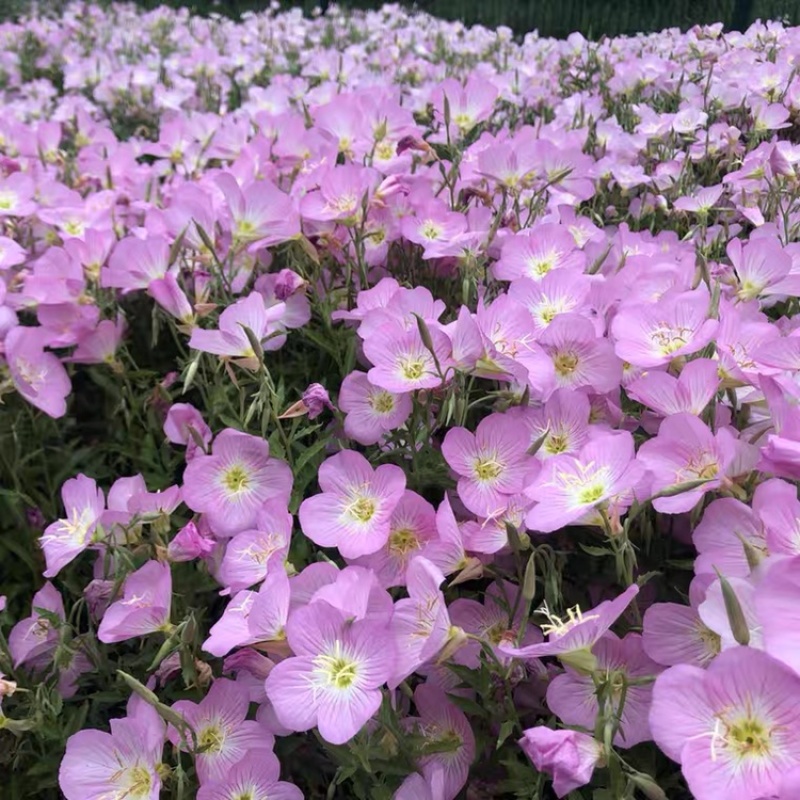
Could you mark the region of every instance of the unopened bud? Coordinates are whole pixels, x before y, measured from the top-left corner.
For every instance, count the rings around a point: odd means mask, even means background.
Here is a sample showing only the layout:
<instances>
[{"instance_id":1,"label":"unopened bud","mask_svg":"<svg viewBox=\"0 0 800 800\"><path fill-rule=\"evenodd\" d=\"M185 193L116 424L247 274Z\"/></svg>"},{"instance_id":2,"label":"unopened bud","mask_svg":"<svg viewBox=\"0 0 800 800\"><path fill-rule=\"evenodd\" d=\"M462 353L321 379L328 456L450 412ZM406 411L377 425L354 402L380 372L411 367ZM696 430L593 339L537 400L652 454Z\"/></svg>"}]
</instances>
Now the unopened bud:
<instances>
[{"instance_id":1,"label":"unopened bud","mask_svg":"<svg viewBox=\"0 0 800 800\"><path fill-rule=\"evenodd\" d=\"M529 556L524 575L522 591L524 600L531 601L534 599L536 592L536 584L537 580L536 573L536 556L535 552Z\"/></svg>"},{"instance_id":2,"label":"unopened bud","mask_svg":"<svg viewBox=\"0 0 800 800\"><path fill-rule=\"evenodd\" d=\"M589 675L593 673L597 668L597 659L588 647L580 649L563 653L558 656L562 663L581 673Z\"/></svg>"},{"instance_id":3,"label":"unopened bud","mask_svg":"<svg viewBox=\"0 0 800 800\"><path fill-rule=\"evenodd\" d=\"M749 645L750 639L750 632L739 601L733 588L729 582L719 571L715 569L719 579L728 620L735 641L739 644L745 646Z\"/></svg>"},{"instance_id":4,"label":"unopened bud","mask_svg":"<svg viewBox=\"0 0 800 800\"><path fill-rule=\"evenodd\" d=\"M437 663L442 664L449 660L451 656L465 644L468 640L467 633L461 628L457 626L451 626L448 633L448 638L440 652L437 658Z\"/></svg>"},{"instance_id":5,"label":"unopened bud","mask_svg":"<svg viewBox=\"0 0 800 800\"><path fill-rule=\"evenodd\" d=\"M668 800L666 793L658 786L652 777L643 773L635 772L628 775L629 779L645 796L649 800Z\"/></svg>"}]
</instances>

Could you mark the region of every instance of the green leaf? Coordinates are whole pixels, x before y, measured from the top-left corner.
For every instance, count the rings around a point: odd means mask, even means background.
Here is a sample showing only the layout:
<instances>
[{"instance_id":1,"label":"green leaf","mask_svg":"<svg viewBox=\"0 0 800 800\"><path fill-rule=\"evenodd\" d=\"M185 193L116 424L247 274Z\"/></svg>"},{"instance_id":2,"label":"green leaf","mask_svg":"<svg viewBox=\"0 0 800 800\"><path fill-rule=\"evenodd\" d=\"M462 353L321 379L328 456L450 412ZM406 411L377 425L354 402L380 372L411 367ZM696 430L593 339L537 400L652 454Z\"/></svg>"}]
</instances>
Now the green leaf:
<instances>
[{"instance_id":1,"label":"green leaf","mask_svg":"<svg viewBox=\"0 0 800 800\"><path fill-rule=\"evenodd\" d=\"M499 750L508 738L513 733L516 723L510 719L503 722L500 728L495 749Z\"/></svg>"},{"instance_id":2,"label":"green leaf","mask_svg":"<svg viewBox=\"0 0 800 800\"><path fill-rule=\"evenodd\" d=\"M652 777L643 773L635 772L628 775L629 780L643 793L648 800L668 800L666 793L661 789Z\"/></svg>"},{"instance_id":3,"label":"green leaf","mask_svg":"<svg viewBox=\"0 0 800 800\"><path fill-rule=\"evenodd\" d=\"M605 557L614 555L611 550L603 547L586 545L582 543L579 543L579 547L586 553L592 556L599 557Z\"/></svg>"},{"instance_id":4,"label":"green leaf","mask_svg":"<svg viewBox=\"0 0 800 800\"><path fill-rule=\"evenodd\" d=\"M311 446L304 449L302 453L295 462L295 474L299 473L314 457L324 450L328 443L328 439L321 439Z\"/></svg>"}]
</instances>

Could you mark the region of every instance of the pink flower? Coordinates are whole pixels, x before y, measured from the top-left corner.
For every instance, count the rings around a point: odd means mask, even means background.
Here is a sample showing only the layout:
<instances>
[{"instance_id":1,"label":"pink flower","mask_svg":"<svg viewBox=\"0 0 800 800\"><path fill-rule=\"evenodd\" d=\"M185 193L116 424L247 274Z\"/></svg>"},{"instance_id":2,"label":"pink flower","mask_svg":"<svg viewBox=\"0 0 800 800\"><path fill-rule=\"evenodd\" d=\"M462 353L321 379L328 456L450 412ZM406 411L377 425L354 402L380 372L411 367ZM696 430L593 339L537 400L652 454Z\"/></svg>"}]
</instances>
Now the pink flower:
<instances>
[{"instance_id":1,"label":"pink flower","mask_svg":"<svg viewBox=\"0 0 800 800\"><path fill-rule=\"evenodd\" d=\"M158 800L161 792L161 777L159 772L164 742L164 726L154 710L145 705L134 716L110 721L111 733L91 729L78 731L69 738L59 772L59 785L67 800L105 800L111 797L123 797L132 800Z\"/></svg>"},{"instance_id":2,"label":"pink flower","mask_svg":"<svg viewBox=\"0 0 800 800\"><path fill-rule=\"evenodd\" d=\"M594 738L584 733L568 730L554 730L544 725L526 730L518 743L538 771L553 775L553 788L557 796L561 798L590 781L595 768L602 757L602 747Z\"/></svg>"},{"instance_id":3,"label":"pink flower","mask_svg":"<svg viewBox=\"0 0 800 800\"><path fill-rule=\"evenodd\" d=\"M82 474L77 477L66 481L62 487L61 494L67 516L48 526L41 539L47 565L44 576L48 578L53 577L87 547L91 541L97 525L105 509L105 500L102 490L98 489L94 480Z\"/></svg>"},{"instance_id":4,"label":"pink flower","mask_svg":"<svg viewBox=\"0 0 800 800\"><path fill-rule=\"evenodd\" d=\"M167 273L164 277L153 280L148 284L148 294L168 313L185 325L193 327L195 322L195 312L187 296L172 273Z\"/></svg>"},{"instance_id":5,"label":"pink flower","mask_svg":"<svg viewBox=\"0 0 800 800\"><path fill-rule=\"evenodd\" d=\"M320 383L311 383L303 393L302 402L307 410L308 419L312 420L321 415L325 409L334 410L327 391Z\"/></svg>"},{"instance_id":6,"label":"pink flower","mask_svg":"<svg viewBox=\"0 0 800 800\"><path fill-rule=\"evenodd\" d=\"M652 474L652 494L666 489L699 480L709 481L701 486L672 496L658 498L653 501L654 508L661 513L678 513L691 510L704 493L719 486L735 454L735 441L729 432L721 430L714 435L704 423L692 414L678 413L666 418L661 426L657 437L645 442L639 449L638 458L642 465Z\"/></svg>"},{"instance_id":7,"label":"pink flower","mask_svg":"<svg viewBox=\"0 0 800 800\"><path fill-rule=\"evenodd\" d=\"M389 537L384 547L374 553L357 559L355 563L373 570L381 584L386 588L405 585L407 569L412 559L417 555L424 552L426 544L437 537L436 518L434 507L414 491L406 490L393 511L389 522L390 532Z\"/></svg>"},{"instance_id":8,"label":"pink flower","mask_svg":"<svg viewBox=\"0 0 800 800\"><path fill-rule=\"evenodd\" d=\"M618 387L622 378L622 363L614 352L614 348L607 339L599 338L591 321L577 314L571 313L557 316L537 340L552 361L555 372L555 383L557 388L589 389L601 394L609 392Z\"/></svg>"},{"instance_id":9,"label":"pink flower","mask_svg":"<svg viewBox=\"0 0 800 800\"><path fill-rule=\"evenodd\" d=\"M462 135L467 133L479 123L490 116L498 93L496 86L489 81L476 75L468 79L465 85L452 78L445 79L434 92L434 105L440 120L444 121L445 97L449 105L450 121L454 135Z\"/></svg>"},{"instance_id":10,"label":"pink flower","mask_svg":"<svg viewBox=\"0 0 800 800\"><path fill-rule=\"evenodd\" d=\"M674 208L678 210L706 215L717 204L723 192L725 187L718 183L717 185L709 187L699 187L692 196L683 196L676 199L674 203Z\"/></svg>"},{"instance_id":11,"label":"pink flower","mask_svg":"<svg viewBox=\"0 0 800 800\"><path fill-rule=\"evenodd\" d=\"M516 648L508 644L500 644L500 650L511 656L527 659L556 654L565 663L573 664L575 656L591 650L622 614L639 591L639 587L634 584L628 588L614 599L605 601L589 611L582 613L579 607L568 609L567 620L555 616L545 608L543 612L548 616L549 624L541 627L549 637L547 642L534 644L523 648Z\"/></svg>"},{"instance_id":12,"label":"pink flower","mask_svg":"<svg viewBox=\"0 0 800 800\"><path fill-rule=\"evenodd\" d=\"M572 270L555 270L547 274L540 280L536 281L526 278L513 281L508 290L508 296L527 310L537 331L545 330L558 315L574 312L584 315L588 297L594 278Z\"/></svg>"},{"instance_id":13,"label":"pink flower","mask_svg":"<svg viewBox=\"0 0 800 800\"><path fill-rule=\"evenodd\" d=\"M600 434L583 446L576 455L559 455L546 460L539 475L525 489L525 494L537 503L526 515L526 525L532 530L549 533L584 518L597 507L631 491L643 476L643 470L636 460L632 435L624 431Z\"/></svg>"},{"instance_id":14,"label":"pink flower","mask_svg":"<svg viewBox=\"0 0 800 800\"><path fill-rule=\"evenodd\" d=\"M61 418L66 412L66 398L71 390L71 382L60 360L53 354L44 350L50 339L50 333L42 328L34 328L17 326L8 331L4 341L5 355L14 385L24 399L53 418Z\"/></svg>"},{"instance_id":15,"label":"pink flower","mask_svg":"<svg viewBox=\"0 0 800 800\"><path fill-rule=\"evenodd\" d=\"M281 302L266 309L262 296L257 292L253 292L245 298L240 299L223 311L218 319L218 330L193 329L189 344L190 348L218 355L244 359L246 365L255 367L256 354L245 331L246 327L253 333L263 349L267 351L279 349L285 341L284 329L281 323L285 307Z\"/></svg>"},{"instance_id":16,"label":"pink flower","mask_svg":"<svg viewBox=\"0 0 800 800\"><path fill-rule=\"evenodd\" d=\"M285 462L270 457L268 443L262 439L231 429L226 429L215 438L211 455L198 455L189 462L184 473L183 497L186 504L193 510L204 514L216 535L228 537L254 526L260 508L267 500L282 500L287 506L292 486L292 472Z\"/></svg>"},{"instance_id":17,"label":"pink flower","mask_svg":"<svg viewBox=\"0 0 800 800\"><path fill-rule=\"evenodd\" d=\"M264 583L254 598L247 620L247 626L252 640L268 652L274 651L281 656L287 655L285 627L288 619L291 595L290 581L282 564L275 560Z\"/></svg>"},{"instance_id":18,"label":"pink flower","mask_svg":"<svg viewBox=\"0 0 800 800\"><path fill-rule=\"evenodd\" d=\"M21 172L16 172L0 181L0 217L24 217L32 214L38 209L34 197L36 187L30 176Z\"/></svg>"},{"instance_id":19,"label":"pink flower","mask_svg":"<svg viewBox=\"0 0 800 800\"><path fill-rule=\"evenodd\" d=\"M300 213L304 219L316 221L338 221L344 225L354 225L362 216L362 208L369 200L380 182L380 175L375 169L354 164L345 164L328 170L320 181L319 190L310 192L303 197L300 206Z\"/></svg>"},{"instance_id":20,"label":"pink flower","mask_svg":"<svg viewBox=\"0 0 800 800\"><path fill-rule=\"evenodd\" d=\"M322 739L333 744L343 744L353 738L377 711L381 702L380 686L386 682L393 665L395 655L385 622L380 620L358 620L350 622L345 614L324 601L319 600L292 612L287 623L287 637L294 656L277 664L266 679L266 691L281 724L294 731L305 731L317 726Z\"/></svg>"},{"instance_id":21,"label":"pink flower","mask_svg":"<svg viewBox=\"0 0 800 800\"><path fill-rule=\"evenodd\" d=\"M451 211L447 205L437 200L431 200L416 210L415 215L406 217L402 220L402 234L409 241L423 246L423 259L438 258L448 254L449 247L458 236L464 233L467 227L467 222L463 214Z\"/></svg>"},{"instance_id":22,"label":"pink flower","mask_svg":"<svg viewBox=\"0 0 800 800\"><path fill-rule=\"evenodd\" d=\"M761 521L753 509L735 498L720 498L713 501L705 508L702 518L692 533L692 541L698 553L694 566L696 575L716 575L717 569L726 577L747 577L751 572L745 546L760 557L767 555L767 542Z\"/></svg>"},{"instance_id":23,"label":"pink flower","mask_svg":"<svg viewBox=\"0 0 800 800\"><path fill-rule=\"evenodd\" d=\"M712 339L719 325L717 320L709 318L710 299L706 291L698 290L664 297L657 303L645 305L631 304L622 307L614 319L611 328L615 343L616 354L629 363L641 367L653 367L669 363L672 359L697 352L705 347Z\"/></svg>"},{"instance_id":24,"label":"pink flower","mask_svg":"<svg viewBox=\"0 0 800 800\"><path fill-rule=\"evenodd\" d=\"M224 656L236 647L252 644L255 640L249 628L249 617L252 612L257 592L248 590L243 590L234 595L220 617L210 629L208 638L203 642L203 649L207 652L219 657Z\"/></svg>"},{"instance_id":25,"label":"pink flower","mask_svg":"<svg viewBox=\"0 0 800 800\"><path fill-rule=\"evenodd\" d=\"M324 601L346 614L349 619L377 619L388 622L393 610L391 595L381 586L375 574L370 570L361 566L349 565L334 575L332 579L316 589L311 597L310 602Z\"/></svg>"},{"instance_id":26,"label":"pink flower","mask_svg":"<svg viewBox=\"0 0 800 800\"><path fill-rule=\"evenodd\" d=\"M635 682L656 676L663 668L648 657L642 646L642 636L630 633L621 640L612 633L606 633L596 644L592 651L597 660L597 674L610 698L610 704L619 712L622 687L625 686L625 697L621 712L621 725L614 738L614 744L618 747L628 748L651 738L648 717L652 694L652 684ZM567 666L566 671L552 679L547 691L547 705L565 724L590 730L594 728L600 708L597 699L597 687L592 676L575 671Z\"/></svg>"},{"instance_id":27,"label":"pink flower","mask_svg":"<svg viewBox=\"0 0 800 800\"><path fill-rule=\"evenodd\" d=\"M677 379L666 372L653 371L645 373L626 386L626 392L629 396L665 417L674 414L685 412L699 416L715 396L719 386L718 364L710 359L696 359L686 363Z\"/></svg>"},{"instance_id":28,"label":"pink flower","mask_svg":"<svg viewBox=\"0 0 800 800\"><path fill-rule=\"evenodd\" d=\"M390 277L384 277L371 288L359 291L356 300L356 306L351 310L340 309L332 312L332 320L345 320L362 321L370 311L377 309L387 309L400 291L401 287L395 279Z\"/></svg>"},{"instance_id":29,"label":"pink flower","mask_svg":"<svg viewBox=\"0 0 800 800\"><path fill-rule=\"evenodd\" d=\"M434 800L434 797L440 797L439 791L435 796L432 792L431 786L424 776L416 772L408 775L392 798L392 800ZM437 776L441 785L441 774Z\"/></svg>"},{"instance_id":30,"label":"pink flower","mask_svg":"<svg viewBox=\"0 0 800 800\"><path fill-rule=\"evenodd\" d=\"M199 704L184 699L173 704L173 710L182 715L194 731L198 746L202 750L195 757L196 770L202 784L223 781L230 776L231 771L249 752L259 758L272 755L273 738L260 723L246 719L250 705L247 690L235 682L227 679L217 679ZM179 733L170 726L168 733L170 741L184 749L192 743L183 741Z\"/></svg>"},{"instance_id":31,"label":"pink flower","mask_svg":"<svg viewBox=\"0 0 800 800\"><path fill-rule=\"evenodd\" d=\"M319 469L318 480L322 493L304 500L299 509L300 524L306 536L319 545L325 547L337 547L344 557L353 558L374 553L386 544L390 534L391 515L405 491L405 475L399 467L392 465L383 465L374 470L362 455L353 451L342 451L324 462Z\"/></svg>"},{"instance_id":32,"label":"pink flower","mask_svg":"<svg viewBox=\"0 0 800 800\"><path fill-rule=\"evenodd\" d=\"M372 384L365 373L355 371L346 376L341 386L338 399L339 407L345 414L344 430L346 435L360 444L369 445L378 443L388 431L399 428L411 414L412 406L411 394L405 393L393 393Z\"/></svg>"},{"instance_id":33,"label":"pink flower","mask_svg":"<svg viewBox=\"0 0 800 800\"><path fill-rule=\"evenodd\" d=\"M224 194L232 219L232 233L235 240L248 243L255 242L258 247L272 246L289 240L300 234L300 219L291 197L283 192L271 182L266 180L254 181L242 189L233 175L229 173L221 173L216 177L215 181Z\"/></svg>"},{"instance_id":34,"label":"pink flower","mask_svg":"<svg viewBox=\"0 0 800 800\"><path fill-rule=\"evenodd\" d=\"M453 800L467 782L470 767L475 756L476 749L474 735L467 717L448 698L444 690L429 683L418 686L414 693L414 701L419 717L408 720L409 725L415 727L429 745L446 744L440 752L421 758L419 764L423 775L431 786L441 781L440 793L435 795L443 800Z\"/></svg>"},{"instance_id":35,"label":"pink flower","mask_svg":"<svg viewBox=\"0 0 800 800\"><path fill-rule=\"evenodd\" d=\"M153 281L164 278L169 268L170 245L167 239L161 236L154 236L143 239L133 236L128 236L117 243L109 259L108 266L102 269L100 277L101 286L105 287L127 289L146 289Z\"/></svg>"},{"instance_id":36,"label":"pink flower","mask_svg":"<svg viewBox=\"0 0 800 800\"><path fill-rule=\"evenodd\" d=\"M753 499L753 510L763 524L767 548L770 553L779 553L787 555L800 555L800 504L795 486L781 479L769 479L756 488Z\"/></svg>"},{"instance_id":37,"label":"pink flower","mask_svg":"<svg viewBox=\"0 0 800 800\"><path fill-rule=\"evenodd\" d=\"M798 600L800 596L800 581L797 570L800 565L800 556L779 561L770 567L764 579L755 587L755 609L763 634L763 642L765 651L797 672L800 663L800 650L797 639Z\"/></svg>"},{"instance_id":38,"label":"pink flower","mask_svg":"<svg viewBox=\"0 0 800 800\"><path fill-rule=\"evenodd\" d=\"M87 364L114 364L117 351L125 331L125 323L121 317L115 322L111 320L101 320L95 329L79 337L77 342L78 346L71 356L64 360L76 363Z\"/></svg>"},{"instance_id":39,"label":"pink flower","mask_svg":"<svg viewBox=\"0 0 800 800\"><path fill-rule=\"evenodd\" d=\"M747 647L735 647L722 653L704 670L694 666L680 665L672 667L658 677L654 687L650 723L654 740L668 756L679 763L692 795L699 800L753 800L774 795L779 791L784 773L800 765L800 676L764 652Z\"/></svg>"},{"instance_id":40,"label":"pink flower","mask_svg":"<svg viewBox=\"0 0 800 800\"><path fill-rule=\"evenodd\" d=\"M289 269L283 269L276 273L269 273L259 276L254 285L254 289L261 294L268 308L278 303L284 303L285 309L282 324L287 328L292 329L299 328L308 323L311 317L310 305L305 291L307 284L301 276Z\"/></svg>"},{"instance_id":41,"label":"pink flower","mask_svg":"<svg viewBox=\"0 0 800 800\"><path fill-rule=\"evenodd\" d=\"M514 280L525 278L540 282L551 270L566 269L582 273L586 264L586 256L577 247L573 236L565 226L550 223L537 225L527 233L517 234L506 239L503 244L501 257L492 268L495 277L499 280Z\"/></svg>"},{"instance_id":42,"label":"pink flower","mask_svg":"<svg viewBox=\"0 0 800 800\"><path fill-rule=\"evenodd\" d=\"M364 354L374 366L368 373L370 383L389 392L396 393L410 392L419 389L430 389L439 387L443 382L444 371L448 369L451 346L450 341L444 333L434 328L429 329L433 349L433 353L425 346L417 329L404 330L394 322L379 329L364 342ZM442 373L436 368L437 359Z\"/></svg>"},{"instance_id":43,"label":"pink flower","mask_svg":"<svg viewBox=\"0 0 800 800\"><path fill-rule=\"evenodd\" d=\"M519 435L519 425L512 417L500 414L492 414L481 421L474 434L463 428L452 428L447 434L442 445L442 452L448 464L460 477L458 484L459 496L469 510L483 517L489 517L501 512L508 505L509 497L522 491L526 477L536 466L536 461L526 454L528 441Z\"/></svg>"},{"instance_id":44,"label":"pink flower","mask_svg":"<svg viewBox=\"0 0 800 800\"><path fill-rule=\"evenodd\" d=\"M411 562L407 570L406 583L409 597L396 602L391 624L396 654L389 679L389 686L394 688L421 666L434 657L444 646L450 634L450 620L444 597L439 588L445 577L439 568L426 558L417 555Z\"/></svg>"},{"instance_id":45,"label":"pink flower","mask_svg":"<svg viewBox=\"0 0 800 800\"><path fill-rule=\"evenodd\" d=\"M168 545L167 552L170 561L175 562L189 561L207 556L211 553L216 545L215 540L209 536L191 520L176 535Z\"/></svg>"},{"instance_id":46,"label":"pink flower","mask_svg":"<svg viewBox=\"0 0 800 800\"><path fill-rule=\"evenodd\" d=\"M495 581L487 588L483 603L467 598L460 597L451 603L449 610L451 622L479 640L471 639L453 655L453 661L477 670L480 666L481 642L491 648L498 660L505 663L511 657L497 648L501 642L515 642L522 619L522 604L516 602L520 588L509 582L500 583ZM543 638L538 629L526 624L526 629L521 639L521 645L525 646L542 642ZM515 617L511 620L511 610L517 609Z\"/></svg>"},{"instance_id":47,"label":"pink flower","mask_svg":"<svg viewBox=\"0 0 800 800\"><path fill-rule=\"evenodd\" d=\"M24 263L27 258L27 251L14 240L4 236L0 236L0 270L6 270L18 265Z\"/></svg>"},{"instance_id":48,"label":"pink flower","mask_svg":"<svg viewBox=\"0 0 800 800\"><path fill-rule=\"evenodd\" d=\"M736 272L739 283L738 298L745 301L768 295L795 294L800 288L800 281L797 275L789 275L792 271L792 258L781 246L778 240L767 238L752 239L744 244L737 237L729 242L726 251Z\"/></svg>"},{"instance_id":49,"label":"pink flower","mask_svg":"<svg viewBox=\"0 0 800 800\"><path fill-rule=\"evenodd\" d=\"M32 615L15 624L8 637L9 649L13 658L15 668L26 663L32 671L40 671L50 666L51 660L59 642L59 632L48 617L41 615L37 609L45 610L61 620L65 619L63 600L57 589L48 581L34 596L32 602Z\"/></svg>"},{"instance_id":50,"label":"pink flower","mask_svg":"<svg viewBox=\"0 0 800 800\"><path fill-rule=\"evenodd\" d=\"M706 589L714 579L712 575L700 575L693 580L689 589L690 606L673 603L655 603L648 607L644 615L642 640L645 651L650 658L662 665L692 664L703 667L719 654L721 647L720 636L709 628L701 618L698 609L704 598Z\"/></svg>"},{"instance_id":51,"label":"pink flower","mask_svg":"<svg viewBox=\"0 0 800 800\"><path fill-rule=\"evenodd\" d=\"M217 780L204 782L197 793L197 800L241 800L245 797L249 800L303 800L303 794L299 788L293 784L279 780L280 766L277 758L273 753L263 750L248 750L242 759Z\"/></svg>"},{"instance_id":52,"label":"pink flower","mask_svg":"<svg viewBox=\"0 0 800 800\"><path fill-rule=\"evenodd\" d=\"M567 389L559 389L554 392L543 406L535 409L518 407L509 410L508 414L521 423L527 431L527 444L529 448L542 439L541 445L535 454L538 459L544 461L560 454L576 454L589 440L592 429L589 424L591 409L588 397L583 392L574 392Z\"/></svg>"},{"instance_id":53,"label":"pink flower","mask_svg":"<svg viewBox=\"0 0 800 800\"><path fill-rule=\"evenodd\" d=\"M165 419L163 430L168 441L186 446L187 450L186 456L189 461L197 454L207 450L212 438L212 434L201 413L192 404L182 403L175 403L170 408Z\"/></svg>"},{"instance_id":54,"label":"pink flower","mask_svg":"<svg viewBox=\"0 0 800 800\"><path fill-rule=\"evenodd\" d=\"M709 584L704 601L698 607L699 616L707 627L719 636L720 646L722 650L737 646L737 638L740 638L745 627L749 638L748 646L758 649L766 649L763 641L761 620L756 607L756 585L753 580L739 577L728 578L728 585L735 595L742 612L743 622L742 629L734 633L720 579L715 579Z\"/></svg>"},{"instance_id":55,"label":"pink flower","mask_svg":"<svg viewBox=\"0 0 800 800\"><path fill-rule=\"evenodd\" d=\"M279 560L284 559L288 553L293 523L293 518L282 499L265 502L257 512L255 527L238 533L227 543L224 557L219 568L218 577L230 592L236 592L261 582L268 575L268 567L274 555L279 554Z\"/></svg>"},{"instance_id":56,"label":"pink flower","mask_svg":"<svg viewBox=\"0 0 800 800\"><path fill-rule=\"evenodd\" d=\"M160 631L166 630L170 623L170 615L172 592L172 577L169 564L151 560L139 569L127 576L123 588L123 597L110 605L104 615L97 633L99 640L107 644L114 643Z\"/></svg>"}]
</instances>

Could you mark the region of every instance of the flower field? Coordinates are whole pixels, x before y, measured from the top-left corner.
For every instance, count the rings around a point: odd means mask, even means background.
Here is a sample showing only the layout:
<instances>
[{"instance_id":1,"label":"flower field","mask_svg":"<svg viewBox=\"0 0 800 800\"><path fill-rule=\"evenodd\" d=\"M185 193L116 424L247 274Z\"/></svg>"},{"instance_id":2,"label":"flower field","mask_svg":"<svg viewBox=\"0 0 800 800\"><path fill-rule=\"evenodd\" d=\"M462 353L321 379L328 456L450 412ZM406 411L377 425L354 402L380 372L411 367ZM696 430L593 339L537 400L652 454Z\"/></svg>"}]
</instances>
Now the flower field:
<instances>
[{"instance_id":1,"label":"flower field","mask_svg":"<svg viewBox=\"0 0 800 800\"><path fill-rule=\"evenodd\" d=\"M0 26L0 752L2 800L300 800L796 800L800 795L800 226L800 29L759 22L742 35L714 26L589 42L577 33L562 41L446 22L392 5L370 12L332 10L315 18L276 8L236 20L79 2L57 19L33 17Z\"/></svg>"}]
</instances>

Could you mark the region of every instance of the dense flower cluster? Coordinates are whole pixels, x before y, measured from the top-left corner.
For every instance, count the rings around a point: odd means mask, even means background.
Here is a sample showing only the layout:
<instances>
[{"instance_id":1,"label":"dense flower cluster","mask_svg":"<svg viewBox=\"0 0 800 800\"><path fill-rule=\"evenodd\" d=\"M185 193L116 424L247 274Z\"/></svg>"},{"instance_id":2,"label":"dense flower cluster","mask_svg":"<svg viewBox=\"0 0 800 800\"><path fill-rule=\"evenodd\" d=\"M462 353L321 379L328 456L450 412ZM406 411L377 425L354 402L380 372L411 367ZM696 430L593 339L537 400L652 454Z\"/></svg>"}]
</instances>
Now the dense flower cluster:
<instances>
[{"instance_id":1,"label":"dense flower cluster","mask_svg":"<svg viewBox=\"0 0 800 800\"><path fill-rule=\"evenodd\" d=\"M447 23L397 8L312 18L275 9L237 21L75 2L59 21L36 17L0 27L0 372L3 466L14 529L3 533L41 579L9 579L0 608L0 756L25 763L56 753L59 789L68 800L368 798L410 800L492 797L794 800L800 790L800 315L800 30L759 23L742 35L713 27L591 42L576 34L563 42Z\"/></svg>"}]
</instances>

